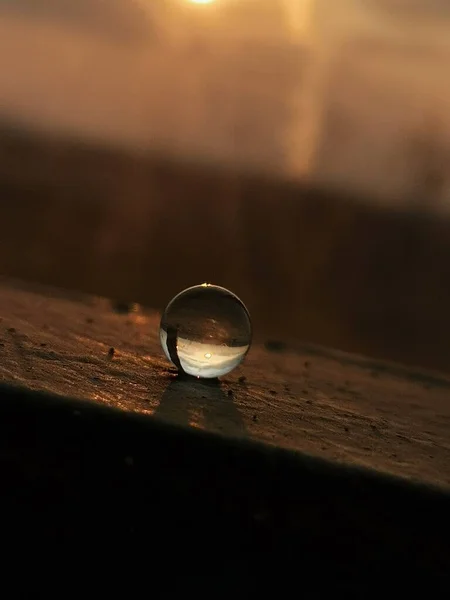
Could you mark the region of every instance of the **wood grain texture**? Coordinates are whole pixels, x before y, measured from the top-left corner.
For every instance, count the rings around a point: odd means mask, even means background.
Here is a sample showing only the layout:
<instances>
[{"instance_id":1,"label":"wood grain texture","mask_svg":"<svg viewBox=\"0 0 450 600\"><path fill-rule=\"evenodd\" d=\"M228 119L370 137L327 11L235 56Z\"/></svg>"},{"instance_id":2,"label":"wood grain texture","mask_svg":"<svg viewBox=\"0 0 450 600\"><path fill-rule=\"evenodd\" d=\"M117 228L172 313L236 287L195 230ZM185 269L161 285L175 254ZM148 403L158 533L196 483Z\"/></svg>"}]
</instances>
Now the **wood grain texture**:
<instances>
[{"instance_id":1,"label":"wood grain texture","mask_svg":"<svg viewBox=\"0 0 450 600\"><path fill-rule=\"evenodd\" d=\"M81 398L129 411L142 413L174 424L204 429L225 436L251 439L327 458L446 487L450 486L449 399L450 381L443 377L319 348L296 348L273 344L255 345L242 367L223 379L219 387L192 381L180 381L162 354L158 339L159 314L139 308L126 316L114 312L108 299L79 295L65 296L48 289L2 282L0 298L0 380L62 395Z\"/></svg>"}]
</instances>

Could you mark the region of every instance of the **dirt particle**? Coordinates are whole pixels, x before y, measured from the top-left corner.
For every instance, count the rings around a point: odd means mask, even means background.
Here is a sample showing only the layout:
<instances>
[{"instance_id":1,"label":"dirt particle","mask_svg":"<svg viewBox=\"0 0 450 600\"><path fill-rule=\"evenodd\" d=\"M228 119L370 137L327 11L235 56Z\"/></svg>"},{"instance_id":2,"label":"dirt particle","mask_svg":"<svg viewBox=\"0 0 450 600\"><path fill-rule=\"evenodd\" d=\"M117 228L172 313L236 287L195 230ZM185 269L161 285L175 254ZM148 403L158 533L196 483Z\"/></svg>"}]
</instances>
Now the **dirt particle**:
<instances>
[{"instance_id":1,"label":"dirt particle","mask_svg":"<svg viewBox=\"0 0 450 600\"><path fill-rule=\"evenodd\" d=\"M238 378L238 382L241 384L245 383L247 379L245 376L241 376Z\"/></svg>"},{"instance_id":2,"label":"dirt particle","mask_svg":"<svg viewBox=\"0 0 450 600\"><path fill-rule=\"evenodd\" d=\"M307 404L312 404L312 400L308 399L306 401Z\"/></svg>"},{"instance_id":3,"label":"dirt particle","mask_svg":"<svg viewBox=\"0 0 450 600\"><path fill-rule=\"evenodd\" d=\"M47 345L47 343L43 342L41 342L40 345L42 347L46 347Z\"/></svg>"},{"instance_id":4,"label":"dirt particle","mask_svg":"<svg viewBox=\"0 0 450 600\"><path fill-rule=\"evenodd\" d=\"M270 391L269 389L270 394L273 395L277 395L277 394L276 390L271 389Z\"/></svg>"},{"instance_id":5,"label":"dirt particle","mask_svg":"<svg viewBox=\"0 0 450 600\"><path fill-rule=\"evenodd\" d=\"M305 361L304 363L304 367L308 369L310 367L311 363L309 361Z\"/></svg>"},{"instance_id":6,"label":"dirt particle","mask_svg":"<svg viewBox=\"0 0 450 600\"><path fill-rule=\"evenodd\" d=\"M252 418L253 422L258 422L258 417L255 413Z\"/></svg>"},{"instance_id":7,"label":"dirt particle","mask_svg":"<svg viewBox=\"0 0 450 600\"><path fill-rule=\"evenodd\" d=\"M15 334L16 333L16 329L13 327L11 327L7 329L8 332L12 334Z\"/></svg>"},{"instance_id":8,"label":"dirt particle","mask_svg":"<svg viewBox=\"0 0 450 600\"><path fill-rule=\"evenodd\" d=\"M349 431L349 427L345 426L344 429L344 431L348 433Z\"/></svg>"},{"instance_id":9,"label":"dirt particle","mask_svg":"<svg viewBox=\"0 0 450 600\"><path fill-rule=\"evenodd\" d=\"M86 323L88 324L92 324L94 323L94 319L90 317L87 317L86 319Z\"/></svg>"},{"instance_id":10,"label":"dirt particle","mask_svg":"<svg viewBox=\"0 0 450 600\"><path fill-rule=\"evenodd\" d=\"M108 351L108 356L111 360L115 355L115 349L114 347L110 347Z\"/></svg>"},{"instance_id":11,"label":"dirt particle","mask_svg":"<svg viewBox=\"0 0 450 600\"><path fill-rule=\"evenodd\" d=\"M131 313L134 309L134 303L132 302L120 301L113 301L112 304L112 310L118 314L127 314Z\"/></svg>"},{"instance_id":12,"label":"dirt particle","mask_svg":"<svg viewBox=\"0 0 450 600\"><path fill-rule=\"evenodd\" d=\"M286 344L278 340L267 340L265 343L265 347L268 351L275 352L280 352L285 350L286 348Z\"/></svg>"},{"instance_id":13,"label":"dirt particle","mask_svg":"<svg viewBox=\"0 0 450 600\"><path fill-rule=\"evenodd\" d=\"M231 397L233 396L233 392L230 388L227 392L227 394L230 398Z\"/></svg>"}]
</instances>

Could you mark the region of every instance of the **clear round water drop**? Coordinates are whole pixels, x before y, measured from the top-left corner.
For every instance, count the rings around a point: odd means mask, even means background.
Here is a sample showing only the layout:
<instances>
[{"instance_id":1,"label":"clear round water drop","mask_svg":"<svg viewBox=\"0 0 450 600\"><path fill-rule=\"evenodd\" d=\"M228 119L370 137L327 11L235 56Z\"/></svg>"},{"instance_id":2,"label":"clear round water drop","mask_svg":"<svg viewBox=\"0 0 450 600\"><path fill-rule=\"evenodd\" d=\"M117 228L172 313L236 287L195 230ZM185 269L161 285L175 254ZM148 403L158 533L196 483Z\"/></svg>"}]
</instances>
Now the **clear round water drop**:
<instances>
[{"instance_id":1,"label":"clear round water drop","mask_svg":"<svg viewBox=\"0 0 450 600\"><path fill-rule=\"evenodd\" d=\"M188 288L177 295L170 301L165 310L160 323L160 338L162 347L167 358L179 369L180 373L200 378L216 378L231 372L243 361L251 345L252 327L249 312L241 300L230 291L222 287L210 284L203 284Z\"/></svg>"}]
</instances>

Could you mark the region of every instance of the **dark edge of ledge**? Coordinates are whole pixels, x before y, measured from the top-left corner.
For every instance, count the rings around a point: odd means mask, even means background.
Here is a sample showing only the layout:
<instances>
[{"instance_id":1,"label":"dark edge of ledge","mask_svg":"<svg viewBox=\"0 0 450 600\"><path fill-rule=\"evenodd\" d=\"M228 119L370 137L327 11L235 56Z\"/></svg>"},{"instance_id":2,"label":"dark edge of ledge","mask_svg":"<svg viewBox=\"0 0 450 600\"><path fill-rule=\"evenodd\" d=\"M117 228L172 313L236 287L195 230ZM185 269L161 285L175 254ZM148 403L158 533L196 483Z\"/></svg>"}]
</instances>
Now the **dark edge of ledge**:
<instances>
[{"instance_id":1,"label":"dark edge of ledge","mask_svg":"<svg viewBox=\"0 0 450 600\"><path fill-rule=\"evenodd\" d=\"M138 553L149 544L159 552L153 570L169 556L173 569L194 557L210 577L226 575L227 581L264 585L275 577L291 578L300 568L305 581L314 576L315 585L355 591L363 581L386 585L391 578L401 579L408 575L407 586L416 575L432 577L435 585L450 574L450 492L355 467L340 466L320 459L254 442L224 438L210 433L166 424L149 416L0 384L0 466L3 485L3 540L7 534L13 544L30 547L35 543L57 553L83 548L99 552ZM317 569L328 576L317 582Z\"/></svg>"}]
</instances>

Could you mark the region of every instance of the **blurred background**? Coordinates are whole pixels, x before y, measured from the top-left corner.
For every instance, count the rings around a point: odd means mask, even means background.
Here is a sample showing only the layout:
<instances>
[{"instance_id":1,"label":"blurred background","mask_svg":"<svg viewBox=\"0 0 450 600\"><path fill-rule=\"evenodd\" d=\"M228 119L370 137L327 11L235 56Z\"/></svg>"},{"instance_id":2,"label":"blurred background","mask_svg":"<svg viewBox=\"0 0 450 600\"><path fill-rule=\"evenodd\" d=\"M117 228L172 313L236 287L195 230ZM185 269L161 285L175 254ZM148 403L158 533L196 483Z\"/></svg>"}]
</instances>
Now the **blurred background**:
<instances>
[{"instance_id":1,"label":"blurred background","mask_svg":"<svg viewBox=\"0 0 450 600\"><path fill-rule=\"evenodd\" d=\"M450 218L450 3L445 0L79 0L0 0L0 185L1 200L0 273L137 302L159 310L180 289L205 280L227 286L243 298L253 315L257 338L312 343L450 372Z\"/></svg>"}]
</instances>

